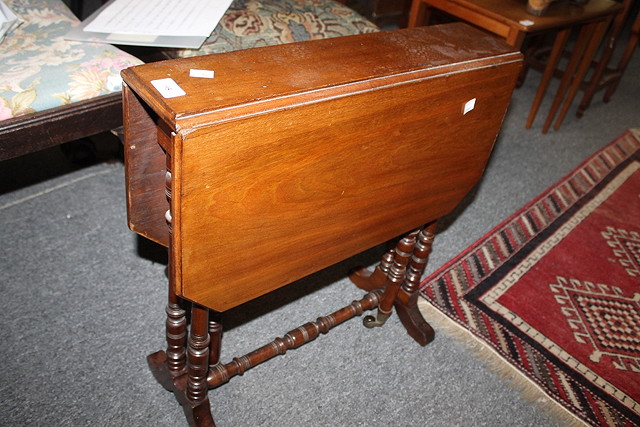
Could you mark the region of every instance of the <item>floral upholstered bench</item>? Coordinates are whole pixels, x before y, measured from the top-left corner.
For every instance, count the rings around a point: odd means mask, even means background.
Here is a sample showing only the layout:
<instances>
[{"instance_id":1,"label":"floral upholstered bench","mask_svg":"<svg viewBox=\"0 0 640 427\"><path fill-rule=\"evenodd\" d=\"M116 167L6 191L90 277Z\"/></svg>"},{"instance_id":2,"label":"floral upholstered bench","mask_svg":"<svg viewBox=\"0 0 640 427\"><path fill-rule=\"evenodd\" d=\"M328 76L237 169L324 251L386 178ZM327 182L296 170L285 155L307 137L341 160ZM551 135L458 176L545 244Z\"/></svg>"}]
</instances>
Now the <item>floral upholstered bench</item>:
<instances>
[{"instance_id":1,"label":"floral upholstered bench","mask_svg":"<svg viewBox=\"0 0 640 427\"><path fill-rule=\"evenodd\" d=\"M121 126L121 81L119 73L123 69L143 62L111 45L76 42L63 39L71 26L78 25L79 21L61 0L9 0L5 2L23 22L19 27L8 34L0 46L0 161L48 147L95 134Z\"/></svg>"},{"instance_id":2,"label":"floral upholstered bench","mask_svg":"<svg viewBox=\"0 0 640 427\"><path fill-rule=\"evenodd\" d=\"M143 62L111 45L69 41L64 38L70 27L80 22L60 0L8 0L7 5L26 22L8 35L0 46L0 161L48 147L116 128L122 125L120 70ZM235 0L211 35L200 49L165 49L163 55L170 58L205 55L264 46L351 35L378 31L377 27L346 6L334 0Z\"/></svg>"},{"instance_id":3,"label":"floral upholstered bench","mask_svg":"<svg viewBox=\"0 0 640 427\"><path fill-rule=\"evenodd\" d=\"M164 51L170 58L189 57L227 52L265 46L352 35L380 31L375 25L351 9L344 5L342 0L235 0L225 14L218 25L200 49L168 49Z\"/></svg>"}]
</instances>

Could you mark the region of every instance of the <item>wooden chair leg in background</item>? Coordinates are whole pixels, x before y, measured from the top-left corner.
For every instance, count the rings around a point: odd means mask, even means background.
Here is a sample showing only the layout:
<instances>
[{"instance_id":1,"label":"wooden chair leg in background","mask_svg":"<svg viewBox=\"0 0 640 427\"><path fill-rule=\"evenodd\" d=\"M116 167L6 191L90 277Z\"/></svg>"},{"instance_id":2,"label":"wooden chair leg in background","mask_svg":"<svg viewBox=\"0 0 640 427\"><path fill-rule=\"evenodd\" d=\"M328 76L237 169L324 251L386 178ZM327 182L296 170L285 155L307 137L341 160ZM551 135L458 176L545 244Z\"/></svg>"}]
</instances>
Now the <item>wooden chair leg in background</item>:
<instances>
[{"instance_id":1,"label":"wooden chair leg in background","mask_svg":"<svg viewBox=\"0 0 640 427\"><path fill-rule=\"evenodd\" d=\"M577 92L578 91L591 64L591 58L593 58L601 42L610 21L609 20L605 20L593 25L596 27L589 31L590 35L587 45L582 56L583 58L580 62L575 75L573 78L573 82L554 126L555 131L559 129L568 111ZM591 28L592 24L587 24L587 25Z\"/></svg>"},{"instance_id":2,"label":"wooden chair leg in background","mask_svg":"<svg viewBox=\"0 0 640 427\"><path fill-rule=\"evenodd\" d=\"M543 126L542 133L547 133L564 98L567 90L572 82L575 71L579 64L585 50L588 41L594 28L589 24L584 24L580 30L575 45L572 50L571 56L563 74L560 84L558 88L551 107Z\"/></svg>"},{"instance_id":3,"label":"wooden chair leg in background","mask_svg":"<svg viewBox=\"0 0 640 427\"><path fill-rule=\"evenodd\" d=\"M609 88L616 86L616 82L622 75L626 66L625 57L627 63L633 48L629 49L629 45L631 45L634 31L632 26L630 38L618 66L615 68L608 67L621 34L625 26L630 13L634 4L634 0L621 0L624 6L623 10L616 14L604 44L602 53L599 60L595 62L595 67L593 75L585 88L583 97L576 113L577 117L582 117L585 111L589 106L593 97L597 91L605 87ZM638 31L638 27L640 20L640 13L636 22L635 39L637 44ZM608 102L608 98L605 94L604 102Z\"/></svg>"},{"instance_id":4,"label":"wooden chair leg in background","mask_svg":"<svg viewBox=\"0 0 640 427\"><path fill-rule=\"evenodd\" d=\"M430 18L431 10L426 6L424 2L415 0L417 1L412 1L407 24L408 28L412 28L424 25L428 25Z\"/></svg>"},{"instance_id":5,"label":"wooden chair leg in background","mask_svg":"<svg viewBox=\"0 0 640 427\"><path fill-rule=\"evenodd\" d=\"M570 29L565 29L558 32L554 41L552 49L534 100L525 126L528 130L531 127L541 104L547 89L553 77L555 70L568 39L571 31Z\"/></svg>"},{"instance_id":6,"label":"wooden chair leg in background","mask_svg":"<svg viewBox=\"0 0 640 427\"><path fill-rule=\"evenodd\" d=\"M583 97L576 113L576 117L582 117L585 111L589 106L594 95L601 86L613 53L615 49L616 43L622 29L630 8L633 2L628 0L624 0L624 9L616 15L604 45L600 58L596 63L593 75L585 88Z\"/></svg>"},{"instance_id":7,"label":"wooden chair leg in background","mask_svg":"<svg viewBox=\"0 0 640 427\"><path fill-rule=\"evenodd\" d=\"M620 60L615 72L615 76L608 85L603 100L608 103L615 92L622 76L631 58L634 51L636 50L640 36L640 14L639 12L632 26L630 38Z\"/></svg>"}]
</instances>

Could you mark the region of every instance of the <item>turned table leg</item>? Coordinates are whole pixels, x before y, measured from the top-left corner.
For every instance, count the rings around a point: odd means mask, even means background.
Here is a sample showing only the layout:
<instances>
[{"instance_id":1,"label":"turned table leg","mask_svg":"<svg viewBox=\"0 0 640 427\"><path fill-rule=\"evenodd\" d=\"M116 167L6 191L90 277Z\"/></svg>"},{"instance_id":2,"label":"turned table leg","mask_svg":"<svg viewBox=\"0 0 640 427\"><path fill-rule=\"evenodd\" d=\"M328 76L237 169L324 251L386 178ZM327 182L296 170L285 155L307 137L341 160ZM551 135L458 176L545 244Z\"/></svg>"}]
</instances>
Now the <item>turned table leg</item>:
<instances>
[{"instance_id":1,"label":"turned table leg","mask_svg":"<svg viewBox=\"0 0 640 427\"><path fill-rule=\"evenodd\" d=\"M433 328L427 323L419 311L417 304L417 300L419 295L417 291L431 252L437 223L433 221L423 228L418 235L418 238L414 248L412 257L408 267L405 280L398 293L395 300L395 308L402 323L410 336L420 344L424 346L433 340L435 335Z\"/></svg>"},{"instance_id":2,"label":"turned table leg","mask_svg":"<svg viewBox=\"0 0 640 427\"><path fill-rule=\"evenodd\" d=\"M190 425L206 427L215 426L211 412L208 394L209 388L207 378L209 373L210 355L210 337L209 310L193 303L191 314L191 323L187 351L187 373L175 380L176 397L181 404Z\"/></svg>"},{"instance_id":3,"label":"turned table leg","mask_svg":"<svg viewBox=\"0 0 640 427\"><path fill-rule=\"evenodd\" d=\"M371 271L366 268L359 268L355 270L350 274L349 278L357 287L366 291L371 291L382 288L386 284L388 275L393 262L395 250L393 249L384 254L379 264Z\"/></svg>"},{"instance_id":4,"label":"turned table leg","mask_svg":"<svg viewBox=\"0 0 640 427\"><path fill-rule=\"evenodd\" d=\"M437 222L433 221L421 229L413 232L401 239L396 248L386 253L376 268L371 272L365 269L359 269L350 275L350 279L361 289L370 290L385 287L376 316L367 316L364 320L365 326L370 327L382 326L390 316L394 305L400 319L410 336L420 344L425 345L432 341L434 337L434 332L431 326L424 320L417 307L418 289L419 283L426 266L434 238Z\"/></svg>"},{"instance_id":5,"label":"turned table leg","mask_svg":"<svg viewBox=\"0 0 640 427\"><path fill-rule=\"evenodd\" d=\"M168 269L168 303L166 309L166 337L167 347L166 352L160 351L148 356L148 363L156 379L168 390L173 392L176 398L182 406L189 424L206 427L215 426L211 413L208 395L208 381L209 367L218 363L221 333L221 324L209 319L209 310L196 304L191 305L191 324L188 328L186 312L182 305L185 301L177 295L175 285L176 281L174 265L170 249ZM171 249L173 239L171 202L172 188L171 157L167 152L165 191L169 206L165 216L170 236L169 246Z\"/></svg>"},{"instance_id":6,"label":"turned table leg","mask_svg":"<svg viewBox=\"0 0 640 427\"><path fill-rule=\"evenodd\" d=\"M369 328L383 326L392 313L393 304L403 282L406 274L406 269L415 246L417 237L419 230L416 230L400 240L394 250L393 261L387 276L387 283L375 317L370 315L365 317L363 322L365 326Z\"/></svg>"},{"instance_id":7,"label":"turned table leg","mask_svg":"<svg viewBox=\"0 0 640 427\"><path fill-rule=\"evenodd\" d=\"M166 352L156 352L147 358L149 366L158 382L169 391L174 391L174 379L185 373L186 367L187 324L186 313L181 304L181 300L175 292L175 280L171 256L169 256L168 273L168 300L166 308L166 339L167 347ZM167 167L165 177L165 193L170 207L171 197L171 181L170 156L167 155ZM165 218L170 234L172 229L172 220L171 209L166 210Z\"/></svg>"}]
</instances>

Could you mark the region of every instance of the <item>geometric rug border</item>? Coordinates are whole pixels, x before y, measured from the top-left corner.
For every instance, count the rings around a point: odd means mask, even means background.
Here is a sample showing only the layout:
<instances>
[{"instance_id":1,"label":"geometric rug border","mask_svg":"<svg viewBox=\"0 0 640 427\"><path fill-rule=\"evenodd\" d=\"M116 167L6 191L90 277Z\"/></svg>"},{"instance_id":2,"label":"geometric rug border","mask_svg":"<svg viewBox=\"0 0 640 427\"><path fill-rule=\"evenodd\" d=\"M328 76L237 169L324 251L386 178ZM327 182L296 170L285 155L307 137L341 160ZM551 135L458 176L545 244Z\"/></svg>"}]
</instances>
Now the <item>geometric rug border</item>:
<instances>
[{"instance_id":1,"label":"geometric rug border","mask_svg":"<svg viewBox=\"0 0 640 427\"><path fill-rule=\"evenodd\" d=\"M483 362L488 369L498 375L520 394L525 401L530 402L558 421L561 425L569 427L588 425L583 419L550 396L543 387L533 380L524 372L513 364L475 332L470 330L450 316L421 296L418 300L418 307L421 314L431 325L435 330L455 339L470 350L475 358Z\"/></svg>"},{"instance_id":2,"label":"geometric rug border","mask_svg":"<svg viewBox=\"0 0 640 427\"><path fill-rule=\"evenodd\" d=\"M550 232L562 217L578 209L587 194L604 185L621 168L633 159L640 160L640 130L630 129L585 160L569 174L559 180L548 189L501 223L460 254L437 270L421 283L420 293L431 305L479 339L506 360L558 404L588 424L597 425L640 425L640 414L628 408L568 366L561 360L518 330L512 330L509 324L490 310L483 311L479 308L462 302L465 298L474 298L473 289L501 268L508 270L515 257L521 256L521 251ZM543 373L536 375L523 366L524 353L528 359L524 361Z\"/></svg>"}]
</instances>

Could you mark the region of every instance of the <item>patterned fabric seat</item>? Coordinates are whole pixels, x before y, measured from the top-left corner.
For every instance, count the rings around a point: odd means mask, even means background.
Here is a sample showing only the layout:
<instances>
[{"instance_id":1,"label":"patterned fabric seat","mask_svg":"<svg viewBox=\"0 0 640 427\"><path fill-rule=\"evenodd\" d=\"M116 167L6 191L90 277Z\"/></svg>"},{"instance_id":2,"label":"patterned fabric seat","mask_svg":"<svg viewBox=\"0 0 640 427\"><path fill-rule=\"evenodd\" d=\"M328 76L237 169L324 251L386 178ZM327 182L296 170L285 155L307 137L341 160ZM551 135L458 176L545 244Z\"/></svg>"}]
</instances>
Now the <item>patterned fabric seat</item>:
<instances>
[{"instance_id":1,"label":"patterned fabric seat","mask_svg":"<svg viewBox=\"0 0 640 427\"><path fill-rule=\"evenodd\" d=\"M80 23L61 0L5 0L7 5L25 22L6 37L0 46L0 161L58 144L112 129L122 125L119 71L130 66L141 64L140 60L110 45L69 41L63 39L70 27ZM176 58L218 53L250 48L378 31L377 27L347 7L333 0L235 0L212 34L200 49L166 49L163 55Z\"/></svg>"},{"instance_id":2,"label":"patterned fabric seat","mask_svg":"<svg viewBox=\"0 0 640 427\"><path fill-rule=\"evenodd\" d=\"M136 58L110 45L78 42L63 40L71 25L78 25L79 21L60 0L10 0L6 3L25 22L4 39L0 51L0 120L121 91L119 73L124 68L142 63ZM236 0L200 50L184 49L167 50L173 58L210 54L270 45L341 36L377 31L375 26L349 8L332 0Z\"/></svg>"},{"instance_id":3,"label":"patterned fabric seat","mask_svg":"<svg viewBox=\"0 0 640 427\"><path fill-rule=\"evenodd\" d=\"M172 58L197 56L265 46L351 35L379 31L376 26L349 8L333 0L235 0L211 35L200 49L169 49L165 51Z\"/></svg>"},{"instance_id":4,"label":"patterned fabric seat","mask_svg":"<svg viewBox=\"0 0 640 427\"><path fill-rule=\"evenodd\" d=\"M77 42L64 40L64 36L69 30L71 26L78 25L79 21L64 4L61 0L9 0L5 3L25 22L7 36L0 46L0 120L44 110L121 91L120 71L124 68L143 63L140 60L110 45Z\"/></svg>"}]
</instances>

